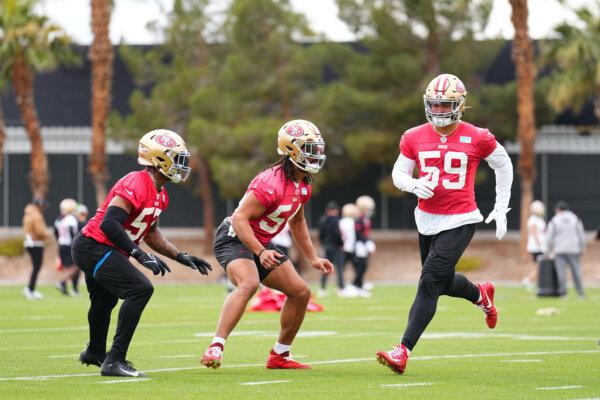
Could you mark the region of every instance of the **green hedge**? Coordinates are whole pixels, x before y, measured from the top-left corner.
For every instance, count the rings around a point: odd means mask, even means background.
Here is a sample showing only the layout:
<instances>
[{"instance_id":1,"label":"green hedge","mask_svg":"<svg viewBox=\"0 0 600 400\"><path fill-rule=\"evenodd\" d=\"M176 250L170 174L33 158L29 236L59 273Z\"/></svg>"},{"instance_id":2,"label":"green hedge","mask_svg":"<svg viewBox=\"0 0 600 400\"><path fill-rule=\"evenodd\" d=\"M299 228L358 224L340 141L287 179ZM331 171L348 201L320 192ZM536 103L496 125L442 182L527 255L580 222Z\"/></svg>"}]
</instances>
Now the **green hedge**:
<instances>
[{"instance_id":1,"label":"green hedge","mask_svg":"<svg viewBox=\"0 0 600 400\"><path fill-rule=\"evenodd\" d=\"M483 260L478 257L473 257L465 256L460 258L456 266L456 271L463 272L475 271L480 269L483 265Z\"/></svg>"},{"instance_id":2,"label":"green hedge","mask_svg":"<svg viewBox=\"0 0 600 400\"><path fill-rule=\"evenodd\" d=\"M14 257L22 255L24 251L23 238L19 237L11 238L0 240L0 256Z\"/></svg>"}]
</instances>

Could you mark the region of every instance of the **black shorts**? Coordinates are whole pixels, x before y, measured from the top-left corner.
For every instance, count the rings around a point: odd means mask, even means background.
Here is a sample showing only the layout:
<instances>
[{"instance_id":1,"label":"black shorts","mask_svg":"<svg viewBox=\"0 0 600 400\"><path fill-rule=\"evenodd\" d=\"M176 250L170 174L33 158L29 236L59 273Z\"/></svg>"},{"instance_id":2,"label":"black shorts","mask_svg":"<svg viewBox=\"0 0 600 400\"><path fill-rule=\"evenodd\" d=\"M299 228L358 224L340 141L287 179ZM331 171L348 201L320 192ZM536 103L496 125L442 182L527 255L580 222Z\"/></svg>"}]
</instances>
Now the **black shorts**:
<instances>
[{"instance_id":1,"label":"black shorts","mask_svg":"<svg viewBox=\"0 0 600 400\"><path fill-rule=\"evenodd\" d=\"M532 257L533 262L537 262L541 261L543 254L542 252L532 252L534 253L530 253Z\"/></svg>"},{"instance_id":2,"label":"black shorts","mask_svg":"<svg viewBox=\"0 0 600 400\"><path fill-rule=\"evenodd\" d=\"M71 246L69 245L59 245L59 256L63 267L70 267L74 266L74 263L71 252Z\"/></svg>"},{"instance_id":3,"label":"black shorts","mask_svg":"<svg viewBox=\"0 0 600 400\"><path fill-rule=\"evenodd\" d=\"M215 257L221 266L226 269L229 263L237 259L246 259L253 260L258 272L260 280L264 280L271 271L262 266L259 259L244 245L234 233L230 234L230 229L231 225L227 217L219 226L215 235L213 248ZM273 244L269 242L265 247L271 250L275 250L284 255L281 262L285 262L288 258L283 251Z\"/></svg>"}]
</instances>

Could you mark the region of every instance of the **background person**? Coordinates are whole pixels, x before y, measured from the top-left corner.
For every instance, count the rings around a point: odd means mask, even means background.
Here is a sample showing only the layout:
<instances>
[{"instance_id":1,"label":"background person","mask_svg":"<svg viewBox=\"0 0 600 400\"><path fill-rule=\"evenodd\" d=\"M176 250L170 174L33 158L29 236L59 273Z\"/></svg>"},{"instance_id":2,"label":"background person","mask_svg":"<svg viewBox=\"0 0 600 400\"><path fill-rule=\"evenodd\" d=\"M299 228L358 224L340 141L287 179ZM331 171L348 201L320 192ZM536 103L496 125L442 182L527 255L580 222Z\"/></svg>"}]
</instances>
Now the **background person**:
<instances>
[{"instance_id":1,"label":"background person","mask_svg":"<svg viewBox=\"0 0 600 400\"><path fill-rule=\"evenodd\" d=\"M528 236L527 247L527 251L531 256L531 261L530 272L522 281L528 290L533 290L536 281L538 269L538 264L546 250L546 240L545 236L546 232L546 222L544 218L546 212L544 203L539 200L534 200L530 206L530 216L527 222L527 232Z\"/></svg>"},{"instance_id":2,"label":"background person","mask_svg":"<svg viewBox=\"0 0 600 400\"><path fill-rule=\"evenodd\" d=\"M547 246L546 255L554 260L558 278L559 294L563 295L566 294L567 282L567 266L571 269L576 290L581 299L585 298L582 281L580 257L586 245L585 232L581 220L571 210L567 202L563 201L558 201L555 206L555 214L548 224L547 235Z\"/></svg>"},{"instance_id":3,"label":"background person","mask_svg":"<svg viewBox=\"0 0 600 400\"><path fill-rule=\"evenodd\" d=\"M43 299L43 294L36 290L38 275L42 265L45 242L50 236L50 233L44 219L43 213L46 209L48 204L45 200L39 199L35 199L25 207L22 223L25 236L24 246L31 259L32 265L32 270L28 285L23 288L23 293L26 298L30 300Z\"/></svg>"},{"instance_id":4,"label":"background person","mask_svg":"<svg viewBox=\"0 0 600 400\"><path fill-rule=\"evenodd\" d=\"M370 253L375 252L375 243L370 239L371 223L371 218L375 209L375 202L370 196L364 195L357 198L355 203L359 210L359 214L355 221L356 240L355 247L355 255L354 259L355 277L350 290L356 292L361 297L370 297L371 293L364 287L364 277L368 269L369 257Z\"/></svg>"},{"instance_id":5,"label":"background person","mask_svg":"<svg viewBox=\"0 0 600 400\"><path fill-rule=\"evenodd\" d=\"M340 232L343 243L343 257L342 270L337 272L339 278L343 286L344 280L343 273L347 264L351 263L354 268L355 260L356 232L356 224L355 220L360 215L360 211L354 203L347 203L342 208L342 217L339 223ZM357 297L358 295L357 291L354 285L347 285L343 287L343 290L337 290L337 295L340 297Z\"/></svg>"},{"instance_id":6,"label":"background person","mask_svg":"<svg viewBox=\"0 0 600 400\"><path fill-rule=\"evenodd\" d=\"M344 243L341 236L340 227L339 205L334 201L329 201L325 208L325 213L319 220L319 239L325 254L325 258L332 262L337 272L337 283L338 291L344 290L343 271L344 256L342 247ZM322 274L320 282L320 288L317 296L322 297L327 295L326 287L328 278L328 274Z\"/></svg>"},{"instance_id":7,"label":"background person","mask_svg":"<svg viewBox=\"0 0 600 400\"><path fill-rule=\"evenodd\" d=\"M54 232L58 245L58 253L62 269L62 275L59 281L56 285L57 289L65 296L69 294L67 287L67 282L73 279L78 273L79 269L76 267L71 254L71 245L79 229L79 222L74 214L76 212L77 202L71 198L67 198L62 200L59 206L60 212L60 216L54 221ZM73 284L73 295L78 295L78 289L76 281Z\"/></svg>"}]
</instances>

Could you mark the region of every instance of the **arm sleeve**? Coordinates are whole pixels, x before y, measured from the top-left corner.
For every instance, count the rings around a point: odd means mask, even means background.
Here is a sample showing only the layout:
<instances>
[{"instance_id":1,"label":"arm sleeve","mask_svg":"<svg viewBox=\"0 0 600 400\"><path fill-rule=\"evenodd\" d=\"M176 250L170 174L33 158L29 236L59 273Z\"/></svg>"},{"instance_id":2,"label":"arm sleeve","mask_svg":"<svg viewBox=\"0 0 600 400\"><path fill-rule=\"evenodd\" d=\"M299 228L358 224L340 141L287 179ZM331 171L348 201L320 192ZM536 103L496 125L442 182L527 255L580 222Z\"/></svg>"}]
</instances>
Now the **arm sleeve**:
<instances>
[{"instance_id":1,"label":"arm sleeve","mask_svg":"<svg viewBox=\"0 0 600 400\"><path fill-rule=\"evenodd\" d=\"M103 232L111 241L114 245L129 255L138 247L129 237L125 231L123 225L128 216L127 212L122 208L115 206L109 206L106 211L105 215L100 226L100 228Z\"/></svg>"},{"instance_id":2,"label":"arm sleeve","mask_svg":"<svg viewBox=\"0 0 600 400\"><path fill-rule=\"evenodd\" d=\"M503 146L496 142L495 147L491 154L484 159L494 171L496 180L496 190L495 209L505 212L508 208L511 192L511 188L513 177L513 168L511 160Z\"/></svg>"},{"instance_id":3,"label":"arm sleeve","mask_svg":"<svg viewBox=\"0 0 600 400\"><path fill-rule=\"evenodd\" d=\"M401 153L395 163L392 172L392 177L394 185L399 189L403 191L412 192L415 186L414 178L412 178L412 174L416 165L415 161L411 159L406 157Z\"/></svg>"}]
</instances>

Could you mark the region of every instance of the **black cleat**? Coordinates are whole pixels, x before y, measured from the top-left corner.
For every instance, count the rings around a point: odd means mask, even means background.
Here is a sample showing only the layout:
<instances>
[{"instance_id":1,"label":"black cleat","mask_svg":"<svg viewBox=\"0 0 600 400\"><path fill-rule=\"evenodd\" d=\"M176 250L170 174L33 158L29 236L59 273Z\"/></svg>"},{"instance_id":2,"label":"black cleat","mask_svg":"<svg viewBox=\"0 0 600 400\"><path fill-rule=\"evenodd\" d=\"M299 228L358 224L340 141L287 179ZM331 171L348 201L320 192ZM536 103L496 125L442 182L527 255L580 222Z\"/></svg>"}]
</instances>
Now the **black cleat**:
<instances>
[{"instance_id":1,"label":"black cleat","mask_svg":"<svg viewBox=\"0 0 600 400\"><path fill-rule=\"evenodd\" d=\"M82 364L84 364L88 366L91 365L99 366L100 368L106 357L106 355L99 356L92 353L86 348L85 350L80 353L79 360Z\"/></svg>"},{"instance_id":2,"label":"black cleat","mask_svg":"<svg viewBox=\"0 0 600 400\"><path fill-rule=\"evenodd\" d=\"M146 377L147 375L143 373L136 370L133 365L130 361L125 361L106 359L101 367L101 375L104 376L132 377Z\"/></svg>"}]
</instances>

